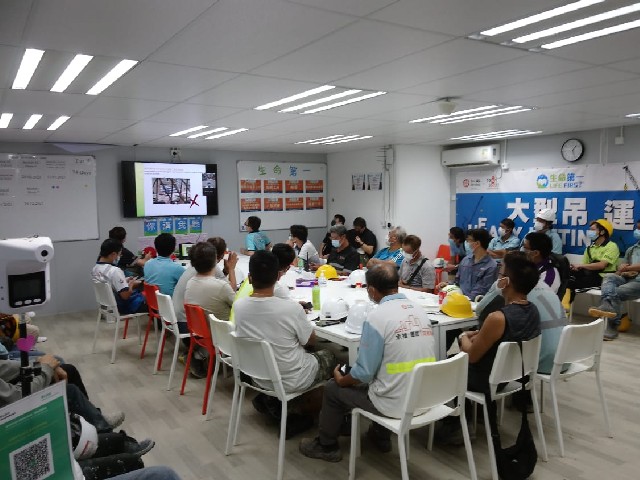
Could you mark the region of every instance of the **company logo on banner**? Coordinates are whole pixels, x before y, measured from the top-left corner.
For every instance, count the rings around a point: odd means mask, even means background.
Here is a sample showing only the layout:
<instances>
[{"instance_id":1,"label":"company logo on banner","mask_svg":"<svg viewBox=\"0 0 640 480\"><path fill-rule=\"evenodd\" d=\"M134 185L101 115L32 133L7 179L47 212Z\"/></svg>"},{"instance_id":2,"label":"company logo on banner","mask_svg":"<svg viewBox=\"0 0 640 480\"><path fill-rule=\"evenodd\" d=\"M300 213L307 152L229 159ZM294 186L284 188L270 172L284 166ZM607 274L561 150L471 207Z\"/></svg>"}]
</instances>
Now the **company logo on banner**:
<instances>
[{"instance_id":1,"label":"company logo on banner","mask_svg":"<svg viewBox=\"0 0 640 480\"><path fill-rule=\"evenodd\" d=\"M556 212L555 230L563 241L563 253L581 254L590 242L586 235L590 222L599 218L604 218L610 221L614 227L613 241L617 243L622 253L635 242L633 234L637 220L640 216L640 192L627 189L628 183L622 164L612 165L591 165L567 168L533 169L503 172L499 178L494 174L484 174L480 172L459 172L456 178L456 224L463 228L487 228L495 237L500 221L504 218L511 218L516 224L515 232L521 239L532 230L536 212L544 208L549 208ZM640 163L629 164L630 171L640 177Z\"/></svg>"}]
</instances>

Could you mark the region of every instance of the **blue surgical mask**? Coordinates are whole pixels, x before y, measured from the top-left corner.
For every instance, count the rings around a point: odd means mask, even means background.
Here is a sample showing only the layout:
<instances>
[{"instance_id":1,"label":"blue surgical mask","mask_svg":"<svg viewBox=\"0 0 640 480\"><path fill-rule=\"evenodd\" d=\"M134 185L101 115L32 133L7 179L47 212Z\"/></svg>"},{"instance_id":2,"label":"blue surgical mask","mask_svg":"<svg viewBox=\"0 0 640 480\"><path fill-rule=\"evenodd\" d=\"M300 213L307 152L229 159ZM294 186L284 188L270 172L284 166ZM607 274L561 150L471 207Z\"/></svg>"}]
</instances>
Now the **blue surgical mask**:
<instances>
[{"instance_id":1,"label":"blue surgical mask","mask_svg":"<svg viewBox=\"0 0 640 480\"><path fill-rule=\"evenodd\" d=\"M505 230L501 227L499 227L498 230L498 236L501 237L505 236Z\"/></svg>"},{"instance_id":2,"label":"blue surgical mask","mask_svg":"<svg viewBox=\"0 0 640 480\"><path fill-rule=\"evenodd\" d=\"M335 239L332 239L331 242L332 247L336 248L340 246L340 241Z\"/></svg>"},{"instance_id":3,"label":"blue surgical mask","mask_svg":"<svg viewBox=\"0 0 640 480\"><path fill-rule=\"evenodd\" d=\"M640 229L635 229L633 233L634 239L639 240L640 240Z\"/></svg>"},{"instance_id":4,"label":"blue surgical mask","mask_svg":"<svg viewBox=\"0 0 640 480\"><path fill-rule=\"evenodd\" d=\"M468 241L465 240L464 244L465 250L467 255L471 255L473 252L473 251Z\"/></svg>"},{"instance_id":5,"label":"blue surgical mask","mask_svg":"<svg viewBox=\"0 0 640 480\"><path fill-rule=\"evenodd\" d=\"M118 255L115 260L114 259L113 265L117 266L119 264L121 257L121 255Z\"/></svg>"},{"instance_id":6,"label":"blue surgical mask","mask_svg":"<svg viewBox=\"0 0 640 480\"><path fill-rule=\"evenodd\" d=\"M457 250L458 247L453 239L449 239L450 252L453 254L453 252Z\"/></svg>"},{"instance_id":7,"label":"blue surgical mask","mask_svg":"<svg viewBox=\"0 0 640 480\"><path fill-rule=\"evenodd\" d=\"M593 241L594 240L598 238L598 234L596 231L592 230L588 230L587 233L586 232L588 238Z\"/></svg>"}]
</instances>

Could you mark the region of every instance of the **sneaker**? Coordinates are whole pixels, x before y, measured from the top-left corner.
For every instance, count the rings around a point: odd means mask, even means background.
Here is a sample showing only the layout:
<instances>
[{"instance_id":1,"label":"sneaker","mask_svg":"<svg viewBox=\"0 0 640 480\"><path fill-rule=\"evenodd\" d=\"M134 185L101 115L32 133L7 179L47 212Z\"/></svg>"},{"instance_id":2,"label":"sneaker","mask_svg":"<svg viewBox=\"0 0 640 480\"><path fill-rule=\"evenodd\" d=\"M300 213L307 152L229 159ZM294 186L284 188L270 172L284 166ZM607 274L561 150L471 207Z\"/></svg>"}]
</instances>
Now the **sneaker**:
<instances>
[{"instance_id":1,"label":"sneaker","mask_svg":"<svg viewBox=\"0 0 640 480\"><path fill-rule=\"evenodd\" d=\"M124 422L125 418L125 413L121 411L116 411L118 412L104 413L102 414L104 419L109 425L113 430L119 426Z\"/></svg>"},{"instance_id":2,"label":"sneaker","mask_svg":"<svg viewBox=\"0 0 640 480\"><path fill-rule=\"evenodd\" d=\"M380 453L388 453L392 450L390 436L388 435L382 435L371 425L367 432L367 437Z\"/></svg>"},{"instance_id":3,"label":"sneaker","mask_svg":"<svg viewBox=\"0 0 640 480\"><path fill-rule=\"evenodd\" d=\"M124 453L127 453L136 455L141 456L149 452L155 445L155 441L151 439L147 438L139 442L133 442L129 443L125 442Z\"/></svg>"},{"instance_id":4,"label":"sneaker","mask_svg":"<svg viewBox=\"0 0 640 480\"><path fill-rule=\"evenodd\" d=\"M329 447L321 445L318 437L314 438L308 438L302 439L299 445L299 451L305 456L316 459L321 459L330 462L336 463L342 461L342 452L337 444L333 446Z\"/></svg>"},{"instance_id":5,"label":"sneaker","mask_svg":"<svg viewBox=\"0 0 640 480\"><path fill-rule=\"evenodd\" d=\"M606 341L610 341L615 340L619 336L617 328L612 326L613 325L608 324L604 333L603 338Z\"/></svg>"},{"instance_id":6,"label":"sneaker","mask_svg":"<svg viewBox=\"0 0 640 480\"><path fill-rule=\"evenodd\" d=\"M616 313L607 309L601 305L600 307L593 307L589 308L588 313L591 316L597 318L614 318L616 315Z\"/></svg>"}]
</instances>

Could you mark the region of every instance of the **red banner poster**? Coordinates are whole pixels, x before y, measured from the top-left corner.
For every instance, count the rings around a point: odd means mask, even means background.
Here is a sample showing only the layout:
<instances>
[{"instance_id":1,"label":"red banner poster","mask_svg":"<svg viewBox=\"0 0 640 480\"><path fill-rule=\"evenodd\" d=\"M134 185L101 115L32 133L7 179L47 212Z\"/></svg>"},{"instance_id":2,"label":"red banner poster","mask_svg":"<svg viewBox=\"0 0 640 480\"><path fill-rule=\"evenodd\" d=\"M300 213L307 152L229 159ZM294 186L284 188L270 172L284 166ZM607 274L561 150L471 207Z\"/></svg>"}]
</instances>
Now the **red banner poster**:
<instances>
[{"instance_id":1,"label":"red banner poster","mask_svg":"<svg viewBox=\"0 0 640 480\"><path fill-rule=\"evenodd\" d=\"M285 203L287 212L288 211L293 211L300 210L298 211L304 210L304 201L303 197L292 197L290 198L286 198Z\"/></svg>"},{"instance_id":2,"label":"red banner poster","mask_svg":"<svg viewBox=\"0 0 640 480\"><path fill-rule=\"evenodd\" d=\"M264 193L282 193L283 191L283 181L281 180L264 180Z\"/></svg>"},{"instance_id":3,"label":"red banner poster","mask_svg":"<svg viewBox=\"0 0 640 480\"><path fill-rule=\"evenodd\" d=\"M322 197L306 197L306 209L308 210L312 210L323 209L323 202L324 198Z\"/></svg>"},{"instance_id":4,"label":"red banner poster","mask_svg":"<svg viewBox=\"0 0 640 480\"><path fill-rule=\"evenodd\" d=\"M305 180L306 193L322 193L324 189L323 188L324 181L322 180Z\"/></svg>"},{"instance_id":5,"label":"red banner poster","mask_svg":"<svg viewBox=\"0 0 640 480\"><path fill-rule=\"evenodd\" d=\"M240 179L240 187L241 193L261 193L261 180L252 180Z\"/></svg>"},{"instance_id":6,"label":"red banner poster","mask_svg":"<svg viewBox=\"0 0 640 480\"><path fill-rule=\"evenodd\" d=\"M283 211L283 199L281 198L265 198L264 201L264 211Z\"/></svg>"},{"instance_id":7,"label":"red banner poster","mask_svg":"<svg viewBox=\"0 0 640 480\"><path fill-rule=\"evenodd\" d=\"M241 198L241 212L254 212L262 210L262 198Z\"/></svg>"},{"instance_id":8,"label":"red banner poster","mask_svg":"<svg viewBox=\"0 0 640 480\"><path fill-rule=\"evenodd\" d=\"M303 181L301 180L286 180L285 185L286 193L303 193Z\"/></svg>"}]
</instances>

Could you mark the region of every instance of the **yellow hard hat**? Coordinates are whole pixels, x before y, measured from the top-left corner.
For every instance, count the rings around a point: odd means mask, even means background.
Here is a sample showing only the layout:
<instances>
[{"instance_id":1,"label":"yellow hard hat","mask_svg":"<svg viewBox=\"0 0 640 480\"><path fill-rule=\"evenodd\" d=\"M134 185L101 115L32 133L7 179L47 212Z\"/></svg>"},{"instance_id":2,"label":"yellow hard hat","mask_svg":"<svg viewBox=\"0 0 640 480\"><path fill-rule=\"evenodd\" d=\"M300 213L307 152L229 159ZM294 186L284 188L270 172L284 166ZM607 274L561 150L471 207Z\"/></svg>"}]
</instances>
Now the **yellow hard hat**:
<instances>
[{"instance_id":1,"label":"yellow hard hat","mask_svg":"<svg viewBox=\"0 0 640 480\"><path fill-rule=\"evenodd\" d=\"M598 219L591 222L590 221L590 225L594 225L592 224L596 223L598 224L607 231L609 235L610 238L613 233L613 229L614 230L612 225L608 220L604 219Z\"/></svg>"},{"instance_id":2,"label":"yellow hard hat","mask_svg":"<svg viewBox=\"0 0 640 480\"><path fill-rule=\"evenodd\" d=\"M316 274L316 278L318 278L324 273L325 278L329 280L330 279L340 278L339 277L335 268L331 265L322 265L317 269Z\"/></svg>"},{"instance_id":3,"label":"yellow hard hat","mask_svg":"<svg viewBox=\"0 0 640 480\"><path fill-rule=\"evenodd\" d=\"M441 307L441 311L450 317L459 318L468 318L473 317L473 313L470 300L465 296L458 292L453 292L448 294L444 299Z\"/></svg>"}]
</instances>

